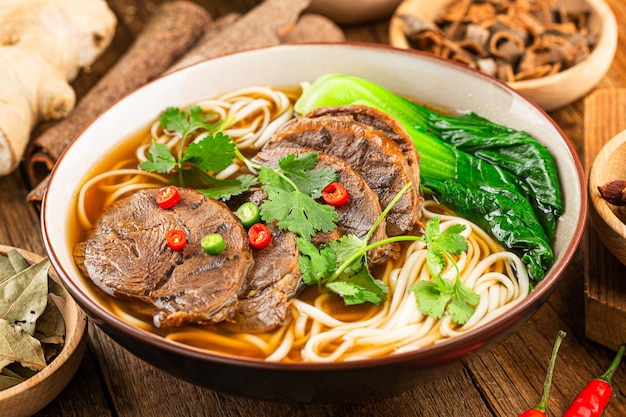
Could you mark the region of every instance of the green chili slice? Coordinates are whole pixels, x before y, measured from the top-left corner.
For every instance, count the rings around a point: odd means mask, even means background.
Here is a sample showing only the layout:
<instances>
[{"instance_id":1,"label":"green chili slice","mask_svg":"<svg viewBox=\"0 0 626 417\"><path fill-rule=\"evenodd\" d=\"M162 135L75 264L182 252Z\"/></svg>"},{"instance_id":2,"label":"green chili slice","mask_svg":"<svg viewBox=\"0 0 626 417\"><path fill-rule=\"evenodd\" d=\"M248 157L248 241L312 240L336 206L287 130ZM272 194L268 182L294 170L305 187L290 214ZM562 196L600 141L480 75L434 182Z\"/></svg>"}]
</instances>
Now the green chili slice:
<instances>
[{"instance_id":1,"label":"green chili slice","mask_svg":"<svg viewBox=\"0 0 626 417\"><path fill-rule=\"evenodd\" d=\"M223 238L221 234L217 233L211 233L213 234L208 234L204 236L201 240L201 245L204 251L208 254L212 255L216 255L224 251L226 247L226 243Z\"/></svg>"},{"instance_id":2,"label":"green chili slice","mask_svg":"<svg viewBox=\"0 0 626 417\"><path fill-rule=\"evenodd\" d=\"M240 220L244 226L244 227L248 228L257 223L261 220L260 215L260 209L255 203L251 202L245 202L236 210L235 214Z\"/></svg>"}]
</instances>

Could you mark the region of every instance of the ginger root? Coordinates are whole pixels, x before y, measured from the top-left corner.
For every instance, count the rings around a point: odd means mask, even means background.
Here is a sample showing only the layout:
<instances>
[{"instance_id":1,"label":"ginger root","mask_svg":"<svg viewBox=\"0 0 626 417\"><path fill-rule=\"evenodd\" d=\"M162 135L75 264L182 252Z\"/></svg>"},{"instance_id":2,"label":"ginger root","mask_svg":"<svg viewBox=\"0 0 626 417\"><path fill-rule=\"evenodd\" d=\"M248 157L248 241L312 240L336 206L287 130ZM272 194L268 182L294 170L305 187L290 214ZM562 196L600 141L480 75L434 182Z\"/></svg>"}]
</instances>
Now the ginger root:
<instances>
[{"instance_id":1,"label":"ginger root","mask_svg":"<svg viewBox=\"0 0 626 417\"><path fill-rule=\"evenodd\" d=\"M69 82L75 78L81 68L88 67L106 48L112 40L117 22L114 14L104 0L0 0L0 175L10 174L19 163L27 146L32 128L40 121L60 119L68 115L74 107L76 99L75 94Z\"/></svg>"}]
</instances>

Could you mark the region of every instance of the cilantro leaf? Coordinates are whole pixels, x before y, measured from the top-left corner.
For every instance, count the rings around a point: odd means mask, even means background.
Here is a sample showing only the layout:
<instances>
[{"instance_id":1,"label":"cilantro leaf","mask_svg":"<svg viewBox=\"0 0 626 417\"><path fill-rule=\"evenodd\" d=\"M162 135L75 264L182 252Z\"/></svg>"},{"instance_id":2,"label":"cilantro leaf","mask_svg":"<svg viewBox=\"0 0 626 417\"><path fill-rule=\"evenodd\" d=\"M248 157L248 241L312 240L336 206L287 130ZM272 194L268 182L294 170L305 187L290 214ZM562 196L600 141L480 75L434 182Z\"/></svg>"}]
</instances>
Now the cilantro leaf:
<instances>
[{"instance_id":1,"label":"cilantro leaf","mask_svg":"<svg viewBox=\"0 0 626 417\"><path fill-rule=\"evenodd\" d=\"M234 159L236 146L230 137L220 132L207 136L198 142L193 142L188 145L182 158L181 163L190 162L207 171L217 172L221 171L230 165Z\"/></svg>"},{"instance_id":2,"label":"cilantro leaf","mask_svg":"<svg viewBox=\"0 0 626 417\"><path fill-rule=\"evenodd\" d=\"M323 280L327 279L334 272L337 263L335 252L329 248L316 248L315 245L308 240L298 237L296 241L299 250L301 254L299 261L302 279L304 283L308 285L317 284L321 284Z\"/></svg>"},{"instance_id":3,"label":"cilantro leaf","mask_svg":"<svg viewBox=\"0 0 626 417\"><path fill-rule=\"evenodd\" d=\"M265 167L261 167L258 171L258 179L261 184L267 184L267 186L272 186L276 188L282 189L291 192L296 190L287 180L283 178L277 170Z\"/></svg>"},{"instance_id":4,"label":"cilantro leaf","mask_svg":"<svg viewBox=\"0 0 626 417\"><path fill-rule=\"evenodd\" d=\"M454 255L458 255L467 250L468 246L468 242L461 233L465 230L465 226L461 224L454 224L433 236L432 234L426 238L427 244L436 244L441 249ZM439 229L439 217L435 217L433 224Z\"/></svg>"},{"instance_id":5,"label":"cilantro leaf","mask_svg":"<svg viewBox=\"0 0 626 417\"><path fill-rule=\"evenodd\" d=\"M166 145L153 141L152 145L147 155L147 160L141 163L139 167L145 171L154 172L165 174L169 173L175 169L178 165L176 159Z\"/></svg>"},{"instance_id":6,"label":"cilantro leaf","mask_svg":"<svg viewBox=\"0 0 626 417\"><path fill-rule=\"evenodd\" d=\"M199 189L197 190L206 196L225 201L229 200L232 196L239 195L248 190L257 183L256 177L249 175L242 175L233 180L225 180L212 177L213 179L209 188Z\"/></svg>"},{"instance_id":7,"label":"cilantro leaf","mask_svg":"<svg viewBox=\"0 0 626 417\"><path fill-rule=\"evenodd\" d=\"M338 216L332 206L322 205L309 196L299 191L291 191L276 187L270 186L263 187L269 197L262 203L261 217L264 221L269 222L273 220L277 220L277 226L283 230L288 230L304 238L309 239L313 237L317 231L329 232L335 229Z\"/></svg>"},{"instance_id":8,"label":"cilantro leaf","mask_svg":"<svg viewBox=\"0 0 626 417\"><path fill-rule=\"evenodd\" d=\"M463 284L460 279L457 279L454 285L453 293L451 301L448 307L448 311L452 316L454 321L460 324L466 323L475 311L472 306L477 306L480 300L480 296L474 292L474 291Z\"/></svg>"},{"instance_id":9,"label":"cilantro leaf","mask_svg":"<svg viewBox=\"0 0 626 417\"><path fill-rule=\"evenodd\" d=\"M365 241L352 234L348 234L343 236L337 240L328 242L327 246L335 252L337 259L337 264L340 266L346 262L356 253L363 252L366 245ZM359 257L350 264L346 266L343 272L349 274L358 272L361 268L363 258Z\"/></svg>"},{"instance_id":10,"label":"cilantro leaf","mask_svg":"<svg viewBox=\"0 0 626 417\"><path fill-rule=\"evenodd\" d=\"M385 300L388 289L387 285L375 279L371 274L363 257L361 260L361 268L354 274L349 274L345 271L337 279L327 283L326 287L332 291L337 293L343 298L346 305L360 304L364 302L369 302L378 305ZM352 288L349 292L345 292L348 287Z\"/></svg>"},{"instance_id":11,"label":"cilantro leaf","mask_svg":"<svg viewBox=\"0 0 626 417\"><path fill-rule=\"evenodd\" d=\"M419 310L425 315L439 319L444 315L451 298L444 295L448 292L446 290L443 293L435 281L419 280L410 287L416 297ZM445 286L448 283L453 284L448 280L444 280Z\"/></svg>"},{"instance_id":12,"label":"cilantro leaf","mask_svg":"<svg viewBox=\"0 0 626 417\"><path fill-rule=\"evenodd\" d=\"M427 222L424 240L427 244L427 266L434 281L427 281L421 280L413 284L411 288L416 297L418 306L422 313L440 319L447 311L452 317L453 321L459 324L464 324L470 318L474 311L473 306L477 305L480 299L476 293L462 283L456 264L451 255L458 255L467 249L468 244L461 232L466 229L464 225L454 225L442 231L440 229L440 217L435 217ZM457 270L457 277L453 280L444 279L441 275L447 264L447 260L451 261Z\"/></svg>"},{"instance_id":13,"label":"cilantro leaf","mask_svg":"<svg viewBox=\"0 0 626 417\"><path fill-rule=\"evenodd\" d=\"M258 177L263 189L267 193L268 197L261 206L261 218L267 222L276 220L279 228L290 231L306 239L311 239L317 231L328 232L334 230L339 217L332 206L318 203L315 196L321 195L321 189L327 185L328 178L335 178L336 174L333 170L319 169L312 171L309 170L317 165L317 153L305 153L298 156L291 154L279 160L279 169L260 167Z\"/></svg>"},{"instance_id":14,"label":"cilantro leaf","mask_svg":"<svg viewBox=\"0 0 626 417\"><path fill-rule=\"evenodd\" d=\"M327 284L327 288L333 292L334 292L342 297L346 305L354 305L361 304L365 302L370 302L378 306L385 298L377 294L351 282L343 281L335 281Z\"/></svg>"},{"instance_id":15,"label":"cilantro leaf","mask_svg":"<svg viewBox=\"0 0 626 417\"><path fill-rule=\"evenodd\" d=\"M346 305L360 304L366 302L371 302L378 305L385 300L388 287L383 283L376 280L371 274L367 266L364 253L361 249L363 245L355 243L360 240L355 235L346 235L340 239L324 245L318 249L310 241L298 237L297 244L301 254L299 259L303 281L308 285L316 284L324 287L342 297ZM350 263L348 268L343 268L337 272L337 266L351 259L355 252L363 253L356 260Z\"/></svg>"},{"instance_id":16,"label":"cilantro leaf","mask_svg":"<svg viewBox=\"0 0 626 417\"><path fill-rule=\"evenodd\" d=\"M208 114L204 114L200 106L192 106L187 113L180 109L175 107L168 107L162 113L159 119L161 126L168 130L178 132L184 138L185 138L195 131L200 129L204 129L210 132L215 131L219 129L220 123L210 124L209 120L215 117L214 113Z\"/></svg>"},{"instance_id":17,"label":"cilantro leaf","mask_svg":"<svg viewBox=\"0 0 626 417\"><path fill-rule=\"evenodd\" d=\"M337 173L329 167L321 167L315 170L311 170L316 166L318 159L318 154L314 152L308 152L297 156L293 154L286 156L279 161L279 166L283 174L292 181L293 181L299 190L315 199L321 197L321 191L326 186L337 179Z\"/></svg>"}]
</instances>

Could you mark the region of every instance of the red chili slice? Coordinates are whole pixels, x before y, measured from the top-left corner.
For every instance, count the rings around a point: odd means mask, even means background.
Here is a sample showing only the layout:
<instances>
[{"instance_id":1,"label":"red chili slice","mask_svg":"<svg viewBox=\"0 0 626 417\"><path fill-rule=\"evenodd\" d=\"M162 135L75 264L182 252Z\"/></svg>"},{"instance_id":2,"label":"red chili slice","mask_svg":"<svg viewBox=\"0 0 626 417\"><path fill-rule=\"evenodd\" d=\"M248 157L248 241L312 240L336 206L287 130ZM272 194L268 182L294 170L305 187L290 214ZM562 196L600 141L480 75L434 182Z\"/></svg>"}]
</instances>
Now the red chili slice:
<instances>
[{"instance_id":1,"label":"red chili slice","mask_svg":"<svg viewBox=\"0 0 626 417\"><path fill-rule=\"evenodd\" d=\"M335 207L341 206L345 204L349 201L349 193L347 189L341 184L337 182L333 182L328 185L322 190L322 197L326 203Z\"/></svg>"},{"instance_id":2,"label":"red chili slice","mask_svg":"<svg viewBox=\"0 0 626 417\"><path fill-rule=\"evenodd\" d=\"M272 238L271 233L269 229L265 224L261 223L257 223L252 225L248 231L248 239L250 246L256 249L262 249L270 244Z\"/></svg>"},{"instance_id":3,"label":"red chili slice","mask_svg":"<svg viewBox=\"0 0 626 417\"><path fill-rule=\"evenodd\" d=\"M161 188L158 193L156 199L157 204L163 209L168 209L174 206L179 202L181 197L179 192L176 186L171 185Z\"/></svg>"},{"instance_id":4,"label":"red chili slice","mask_svg":"<svg viewBox=\"0 0 626 417\"><path fill-rule=\"evenodd\" d=\"M166 238L167 244L170 249L176 251L182 250L186 246L187 242L187 237L185 231L177 229L173 229L167 232Z\"/></svg>"}]
</instances>

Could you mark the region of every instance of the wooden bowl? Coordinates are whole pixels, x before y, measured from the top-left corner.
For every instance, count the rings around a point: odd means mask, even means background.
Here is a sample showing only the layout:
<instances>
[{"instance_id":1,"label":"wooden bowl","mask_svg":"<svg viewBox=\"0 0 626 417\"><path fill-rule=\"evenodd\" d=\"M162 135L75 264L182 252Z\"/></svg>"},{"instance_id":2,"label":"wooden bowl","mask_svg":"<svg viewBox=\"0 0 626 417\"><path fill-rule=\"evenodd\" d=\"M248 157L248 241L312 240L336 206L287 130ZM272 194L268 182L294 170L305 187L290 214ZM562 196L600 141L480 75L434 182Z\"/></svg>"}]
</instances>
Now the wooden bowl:
<instances>
[{"instance_id":1,"label":"wooden bowl","mask_svg":"<svg viewBox=\"0 0 626 417\"><path fill-rule=\"evenodd\" d=\"M590 32L599 36L596 46L586 58L576 65L558 73L535 79L510 82L506 84L536 103L546 111L554 110L564 106L584 96L602 79L608 70L613 60L617 46L618 35L616 19L610 7L602 0L556 0L561 4L565 4L571 7L582 4L588 4L591 10L589 21ZM404 25L399 16L403 14L410 14L432 21L455 0L404 0L398 7L391 18L389 30L389 41L392 46L403 48L411 48L404 34Z\"/></svg>"},{"instance_id":2,"label":"wooden bowl","mask_svg":"<svg viewBox=\"0 0 626 417\"><path fill-rule=\"evenodd\" d=\"M30 378L19 384L5 390L0 391L0 414L4 417L30 416L43 408L50 402L64 389L76 372L84 354L87 343L86 332L87 317L66 292L65 297L58 297L54 298L65 321L66 329L65 345L58 356L45 368ZM16 249L30 264L40 261L44 257L24 250ZM49 275L55 282L62 284L54 270L50 268ZM0 254L5 255L12 247L0 245Z\"/></svg>"},{"instance_id":3,"label":"wooden bowl","mask_svg":"<svg viewBox=\"0 0 626 417\"><path fill-rule=\"evenodd\" d=\"M359 0L358 2L353 0L312 0L306 12L321 14L331 19L337 23L346 25L359 24L389 18L401 0Z\"/></svg>"},{"instance_id":4,"label":"wooden bowl","mask_svg":"<svg viewBox=\"0 0 626 417\"><path fill-rule=\"evenodd\" d=\"M588 186L592 209L590 213L591 221L601 240L613 255L626 266L626 207L620 207L609 204L600 195L598 187L609 181L626 178L626 130L617 135L604 145L594 160L589 173Z\"/></svg>"}]
</instances>

